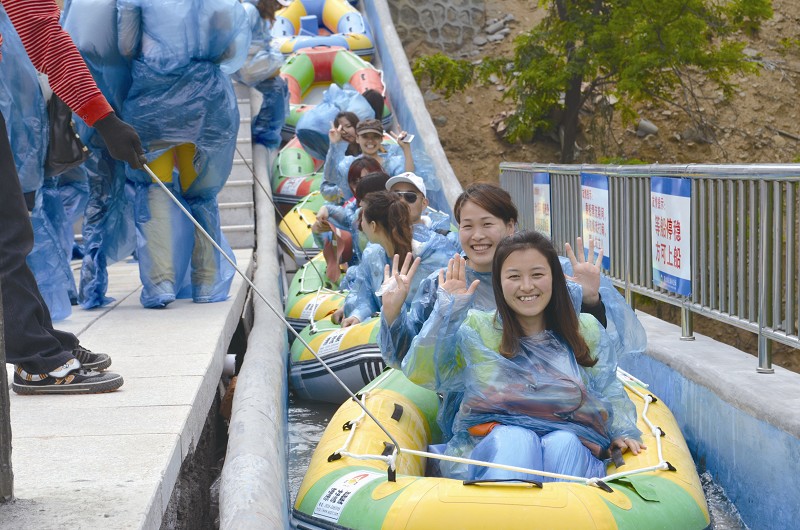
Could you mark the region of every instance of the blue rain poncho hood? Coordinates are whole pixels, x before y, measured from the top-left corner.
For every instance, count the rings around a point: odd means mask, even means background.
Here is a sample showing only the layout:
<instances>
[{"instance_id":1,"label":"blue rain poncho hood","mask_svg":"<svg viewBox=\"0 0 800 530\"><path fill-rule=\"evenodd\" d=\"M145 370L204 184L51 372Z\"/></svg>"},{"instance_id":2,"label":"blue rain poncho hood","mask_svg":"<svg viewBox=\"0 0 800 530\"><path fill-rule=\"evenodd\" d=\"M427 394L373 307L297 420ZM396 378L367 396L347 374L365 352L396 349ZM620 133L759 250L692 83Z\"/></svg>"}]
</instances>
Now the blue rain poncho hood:
<instances>
[{"instance_id":1,"label":"blue rain poncho hood","mask_svg":"<svg viewBox=\"0 0 800 530\"><path fill-rule=\"evenodd\" d=\"M471 296L465 295L454 296L440 289L436 306L402 363L402 370L412 382L443 393L461 393L463 397L452 428L453 436L447 444L446 454L468 457L480 438L470 435L467 428L491 421L523 427L542 435L559 430L566 430L575 434L596 454L609 446L611 440L620 437L639 438L635 408L616 377L616 355L602 326L590 315L580 315L580 330L597 365L588 368L577 365L573 353L560 337L548 331L522 341L521 349L514 357L506 358L498 353L501 331L494 312L468 310ZM441 468L446 477L466 478L467 465L443 461Z\"/></svg>"}]
</instances>

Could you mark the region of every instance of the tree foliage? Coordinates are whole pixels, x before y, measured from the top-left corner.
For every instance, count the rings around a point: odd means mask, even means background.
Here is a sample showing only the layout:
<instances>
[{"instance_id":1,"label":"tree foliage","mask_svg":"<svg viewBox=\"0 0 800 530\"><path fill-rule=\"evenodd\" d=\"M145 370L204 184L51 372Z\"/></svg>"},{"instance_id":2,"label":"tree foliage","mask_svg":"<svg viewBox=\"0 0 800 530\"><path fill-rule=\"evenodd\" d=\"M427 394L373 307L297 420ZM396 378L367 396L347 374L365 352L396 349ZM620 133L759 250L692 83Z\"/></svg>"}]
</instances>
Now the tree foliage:
<instances>
[{"instance_id":1,"label":"tree foliage","mask_svg":"<svg viewBox=\"0 0 800 530\"><path fill-rule=\"evenodd\" d=\"M771 0L539 0L538 5L549 10L542 23L515 38L513 56L487 59L477 64L439 54L418 58L413 67L417 79L428 79L434 89L441 91L448 97L479 79L485 81L494 73L507 88L505 97L515 102L516 110L509 123L508 136L510 140L529 140L534 134L559 128L563 136L562 162L573 161L580 109L600 94L615 96L618 100L616 107L626 122L636 118L635 105L645 101L658 101L676 105L697 120L699 105L695 89L699 79L711 80L728 98L734 91L733 74L755 71L756 66L742 53L745 46L742 36L756 33L762 22L772 16Z\"/></svg>"}]
</instances>

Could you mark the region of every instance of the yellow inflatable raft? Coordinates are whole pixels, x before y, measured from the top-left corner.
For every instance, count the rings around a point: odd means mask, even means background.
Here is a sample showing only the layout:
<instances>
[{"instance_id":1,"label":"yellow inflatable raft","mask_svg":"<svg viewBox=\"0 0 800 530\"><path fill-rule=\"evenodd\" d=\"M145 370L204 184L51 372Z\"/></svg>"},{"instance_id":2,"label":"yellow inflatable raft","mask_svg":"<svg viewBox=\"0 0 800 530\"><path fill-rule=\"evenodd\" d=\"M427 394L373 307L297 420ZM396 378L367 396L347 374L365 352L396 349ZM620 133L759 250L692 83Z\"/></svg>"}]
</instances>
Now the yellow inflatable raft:
<instances>
[{"instance_id":1,"label":"yellow inflatable raft","mask_svg":"<svg viewBox=\"0 0 800 530\"><path fill-rule=\"evenodd\" d=\"M703 529L709 526L709 516L702 488L689 451L672 414L662 402L645 403L650 393L642 386L629 378L626 387L638 410L639 426L648 449L637 456L625 455L625 465L619 468L608 467L608 477L595 485L565 482L548 482L540 486L514 483L469 485L456 480L423 476L427 461L420 456L404 453L402 449L425 450L428 444L440 442L435 418L439 402L436 394L410 383L399 371L390 370L361 391L360 399L400 444L399 456L384 432L351 399L341 406L330 422L315 452L299 491L293 511L294 522L299 528L410 529L520 529L543 528L586 529L592 528L663 529ZM652 470L619 477L620 472L631 473L646 468ZM387 462L394 460L395 473L389 473ZM644 421L645 413L653 428Z\"/></svg>"}]
</instances>

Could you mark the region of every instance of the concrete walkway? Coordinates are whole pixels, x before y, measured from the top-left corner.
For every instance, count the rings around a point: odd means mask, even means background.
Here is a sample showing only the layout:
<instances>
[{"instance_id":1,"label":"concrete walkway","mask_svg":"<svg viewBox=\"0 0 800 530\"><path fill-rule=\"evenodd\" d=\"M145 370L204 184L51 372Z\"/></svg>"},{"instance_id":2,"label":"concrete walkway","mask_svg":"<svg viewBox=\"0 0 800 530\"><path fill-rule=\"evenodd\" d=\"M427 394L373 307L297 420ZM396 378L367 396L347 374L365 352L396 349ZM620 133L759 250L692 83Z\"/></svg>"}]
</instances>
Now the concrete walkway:
<instances>
[{"instance_id":1,"label":"concrete walkway","mask_svg":"<svg viewBox=\"0 0 800 530\"><path fill-rule=\"evenodd\" d=\"M196 304L180 299L163 310L145 310L139 303L140 285L136 263L118 263L109 268L109 294L117 301L105 308L87 311L75 307L71 318L55 326L76 333L87 348L112 354L113 363L109 370L121 373L126 381L120 390L111 394L64 396L19 396L11 392L11 411L16 502L0 506L0 529L80 528L85 529L159 528L184 458L195 448L221 376L223 358L244 308L247 286L237 274L228 301L211 304ZM240 269L248 272L252 264L252 250L240 250L235 252Z\"/></svg>"}]
</instances>

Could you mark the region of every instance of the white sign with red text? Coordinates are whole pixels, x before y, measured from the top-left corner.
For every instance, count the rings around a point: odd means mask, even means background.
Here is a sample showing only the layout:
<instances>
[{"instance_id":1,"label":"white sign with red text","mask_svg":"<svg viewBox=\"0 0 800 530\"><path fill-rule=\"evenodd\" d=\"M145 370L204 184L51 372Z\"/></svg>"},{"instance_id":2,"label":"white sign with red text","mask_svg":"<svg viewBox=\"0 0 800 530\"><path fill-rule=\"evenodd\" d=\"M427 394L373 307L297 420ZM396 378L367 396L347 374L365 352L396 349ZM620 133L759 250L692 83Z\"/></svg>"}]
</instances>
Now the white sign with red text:
<instances>
[{"instance_id":1,"label":"white sign with red text","mask_svg":"<svg viewBox=\"0 0 800 530\"><path fill-rule=\"evenodd\" d=\"M598 249L603 248L602 268L610 269L610 253L609 230L610 226L609 205L609 181L607 176L598 174L582 173L581 178L582 235L584 247L584 253L588 255L589 243L590 239L595 241L595 257Z\"/></svg>"},{"instance_id":2,"label":"white sign with red text","mask_svg":"<svg viewBox=\"0 0 800 530\"><path fill-rule=\"evenodd\" d=\"M674 293L686 296L691 295L692 289L691 264L691 179L651 177L651 223L653 266L653 281L654 285Z\"/></svg>"},{"instance_id":3,"label":"white sign with red text","mask_svg":"<svg viewBox=\"0 0 800 530\"><path fill-rule=\"evenodd\" d=\"M534 198L533 202L534 210L534 229L539 232L552 238L551 221L551 206L550 183L550 177L549 173L533 173L533 186Z\"/></svg>"}]
</instances>

